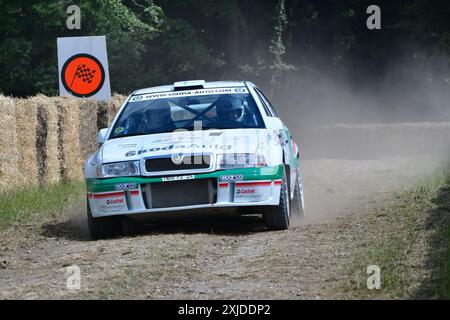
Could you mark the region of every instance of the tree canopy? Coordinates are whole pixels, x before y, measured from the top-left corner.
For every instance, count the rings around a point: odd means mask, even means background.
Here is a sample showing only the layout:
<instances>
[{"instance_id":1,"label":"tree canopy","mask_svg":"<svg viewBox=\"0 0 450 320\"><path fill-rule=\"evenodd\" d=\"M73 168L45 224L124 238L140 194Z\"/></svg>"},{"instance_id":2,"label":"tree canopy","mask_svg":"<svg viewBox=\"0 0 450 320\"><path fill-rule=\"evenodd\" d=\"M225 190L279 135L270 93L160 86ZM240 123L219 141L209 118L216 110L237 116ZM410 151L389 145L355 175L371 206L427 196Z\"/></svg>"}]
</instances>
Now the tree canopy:
<instances>
[{"instance_id":1,"label":"tree canopy","mask_svg":"<svg viewBox=\"0 0 450 320\"><path fill-rule=\"evenodd\" d=\"M360 0L270 0L266 1L248 0L114 0L78 1L56 0L0 0L0 93L16 96L25 96L40 93L56 96L58 87L56 38L65 36L106 35L112 91L126 94L137 88L196 78L209 80L232 79L246 79L254 81L266 88L273 88L290 81L290 74L312 77L319 70L327 69L344 76L356 85L364 85L367 74L376 79L385 79L399 58L422 64L437 63L441 81L448 81L450 68L447 57L450 49L450 4L445 0L420 0L376 1L382 12L382 30L368 30L366 26L367 8L374 1ZM81 9L81 30L68 30L66 26L66 7L76 3Z\"/></svg>"}]
</instances>

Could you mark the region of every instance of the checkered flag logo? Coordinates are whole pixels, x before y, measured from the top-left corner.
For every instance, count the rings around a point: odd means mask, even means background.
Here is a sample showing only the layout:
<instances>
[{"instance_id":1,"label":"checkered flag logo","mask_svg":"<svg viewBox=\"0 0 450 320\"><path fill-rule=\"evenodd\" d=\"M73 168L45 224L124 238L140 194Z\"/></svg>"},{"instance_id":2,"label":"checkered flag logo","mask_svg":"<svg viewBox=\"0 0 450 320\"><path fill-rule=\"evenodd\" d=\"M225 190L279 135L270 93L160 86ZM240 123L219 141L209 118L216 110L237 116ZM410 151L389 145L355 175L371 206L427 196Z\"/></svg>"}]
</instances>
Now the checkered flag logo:
<instances>
[{"instance_id":1,"label":"checkered flag logo","mask_svg":"<svg viewBox=\"0 0 450 320\"><path fill-rule=\"evenodd\" d=\"M78 66L75 76L82 80L83 82L87 83L91 83L93 78L94 78L96 70L91 70L90 68L83 64L84 65Z\"/></svg>"},{"instance_id":2,"label":"checkered flag logo","mask_svg":"<svg viewBox=\"0 0 450 320\"><path fill-rule=\"evenodd\" d=\"M88 97L96 95L98 93L103 94L102 90L105 80L105 71L101 62L95 57L86 53L79 53L68 58L65 62L61 70L60 78L63 88L70 94L79 97Z\"/></svg>"}]
</instances>

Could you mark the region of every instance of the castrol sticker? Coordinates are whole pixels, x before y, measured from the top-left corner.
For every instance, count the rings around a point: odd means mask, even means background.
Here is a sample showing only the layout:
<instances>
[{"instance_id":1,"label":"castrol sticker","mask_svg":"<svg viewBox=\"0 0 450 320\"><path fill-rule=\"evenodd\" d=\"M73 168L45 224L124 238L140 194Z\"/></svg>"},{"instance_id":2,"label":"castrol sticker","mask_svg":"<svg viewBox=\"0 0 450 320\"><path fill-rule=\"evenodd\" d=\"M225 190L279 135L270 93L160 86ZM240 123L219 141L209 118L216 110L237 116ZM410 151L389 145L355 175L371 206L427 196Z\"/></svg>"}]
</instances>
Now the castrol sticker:
<instances>
[{"instance_id":1,"label":"castrol sticker","mask_svg":"<svg viewBox=\"0 0 450 320\"><path fill-rule=\"evenodd\" d=\"M270 188L271 182L247 182L245 183L236 183L235 186L234 198L234 202L240 203L245 202L255 202L267 200L270 196Z\"/></svg>"},{"instance_id":2,"label":"castrol sticker","mask_svg":"<svg viewBox=\"0 0 450 320\"><path fill-rule=\"evenodd\" d=\"M94 194L93 196L96 207L98 211L105 212L118 212L124 210L126 207L126 203L125 194L122 192L116 192L118 193L98 194Z\"/></svg>"}]
</instances>

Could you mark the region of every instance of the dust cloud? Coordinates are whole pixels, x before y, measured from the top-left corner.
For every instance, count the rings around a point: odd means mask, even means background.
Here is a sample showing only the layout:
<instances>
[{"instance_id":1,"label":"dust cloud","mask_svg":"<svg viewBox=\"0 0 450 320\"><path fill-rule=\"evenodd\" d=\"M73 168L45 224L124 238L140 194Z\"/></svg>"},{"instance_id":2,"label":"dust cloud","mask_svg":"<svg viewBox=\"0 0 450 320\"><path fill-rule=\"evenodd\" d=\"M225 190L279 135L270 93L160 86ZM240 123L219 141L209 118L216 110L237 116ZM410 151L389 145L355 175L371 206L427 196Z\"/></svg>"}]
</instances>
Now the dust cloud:
<instances>
[{"instance_id":1,"label":"dust cloud","mask_svg":"<svg viewBox=\"0 0 450 320\"><path fill-rule=\"evenodd\" d=\"M394 64L391 69L376 77L360 75L356 77L359 81L325 70L311 74L291 74L284 79L285 85L273 99L279 110L280 116L288 125L300 149L305 197L306 223L327 222L346 215L359 214L370 209L372 205L389 202L394 192L410 187L413 183L447 165L450 148L450 85L449 78L437 62L431 66L420 63L414 64L403 62Z\"/></svg>"},{"instance_id":2,"label":"dust cloud","mask_svg":"<svg viewBox=\"0 0 450 320\"><path fill-rule=\"evenodd\" d=\"M289 126L303 151L303 159L322 158L371 159L387 156L435 154L448 154L450 143L450 75L439 67L450 60L442 58L432 64L404 62L392 63L392 68L377 76L366 75L350 76L345 73L340 74L333 70L322 70L306 73L298 71L285 76L278 86L277 93L273 98L281 116Z\"/></svg>"}]
</instances>

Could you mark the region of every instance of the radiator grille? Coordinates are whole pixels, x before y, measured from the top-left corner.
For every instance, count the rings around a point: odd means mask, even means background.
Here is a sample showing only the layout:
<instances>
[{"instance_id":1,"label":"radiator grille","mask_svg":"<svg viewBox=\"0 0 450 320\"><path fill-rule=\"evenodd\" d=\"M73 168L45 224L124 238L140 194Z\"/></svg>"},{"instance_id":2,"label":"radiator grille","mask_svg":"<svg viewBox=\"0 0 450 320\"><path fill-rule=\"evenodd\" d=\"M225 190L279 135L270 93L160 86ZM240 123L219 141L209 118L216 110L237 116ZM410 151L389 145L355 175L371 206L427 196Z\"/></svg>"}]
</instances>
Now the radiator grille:
<instances>
[{"instance_id":1,"label":"radiator grille","mask_svg":"<svg viewBox=\"0 0 450 320\"><path fill-rule=\"evenodd\" d=\"M188 170L203 169L207 169L210 167L211 159L211 155L187 155L182 157L182 161L180 164L176 164L171 158L153 158L145 160L145 168L147 172L171 171Z\"/></svg>"},{"instance_id":2,"label":"radiator grille","mask_svg":"<svg viewBox=\"0 0 450 320\"><path fill-rule=\"evenodd\" d=\"M157 208L175 207L208 204L212 204L216 202L217 196L217 179L199 179L197 180L176 181L152 183L144 185L144 201L147 209Z\"/></svg>"}]
</instances>

